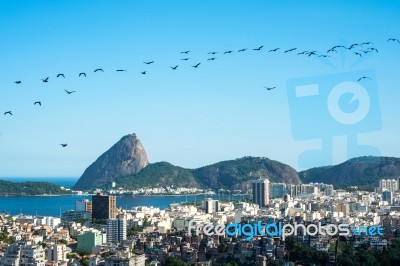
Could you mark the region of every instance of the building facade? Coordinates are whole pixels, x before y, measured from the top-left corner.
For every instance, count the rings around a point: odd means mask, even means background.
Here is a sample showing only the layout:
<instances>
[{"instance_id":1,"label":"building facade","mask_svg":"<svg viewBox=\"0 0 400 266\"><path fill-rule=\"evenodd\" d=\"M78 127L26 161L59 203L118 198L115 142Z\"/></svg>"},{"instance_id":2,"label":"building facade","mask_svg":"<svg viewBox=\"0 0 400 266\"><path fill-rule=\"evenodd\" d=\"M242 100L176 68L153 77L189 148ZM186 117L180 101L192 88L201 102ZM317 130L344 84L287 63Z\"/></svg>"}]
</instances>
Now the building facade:
<instances>
[{"instance_id":1,"label":"building facade","mask_svg":"<svg viewBox=\"0 0 400 266\"><path fill-rule=\"evenodd\" d=\"M95 221L104 221L108 219L112 219L116 218L116 214L117 210L116 205L116 198L115 196L103 195L99 193L96 193L98 194L92 196L92 219Z\"/></svg>"},{"instance_id":2,"label":"building facade","mask_svg":"<svg viewBox=\"0 0 400 266\"><path fill-rule=\"evenodd\" d=\"M110 219L108 220L107 221L107 242L112 243L117 242L121 243L124 240L126 240L127 234L127 223L125 219Z\"/></svg>"},{"instance_id":3,"label":"building facade","mask_svg":"<svg viewBox=\"0 0 400 266\"><path fill-rule=\"evenodd\" d=\"M270 195L269 190L269 180L267 179L261 179L253 181L253 203L259 204L260 208L265 207L269 205L269 199Z\"/></svg>"}]
</instances>

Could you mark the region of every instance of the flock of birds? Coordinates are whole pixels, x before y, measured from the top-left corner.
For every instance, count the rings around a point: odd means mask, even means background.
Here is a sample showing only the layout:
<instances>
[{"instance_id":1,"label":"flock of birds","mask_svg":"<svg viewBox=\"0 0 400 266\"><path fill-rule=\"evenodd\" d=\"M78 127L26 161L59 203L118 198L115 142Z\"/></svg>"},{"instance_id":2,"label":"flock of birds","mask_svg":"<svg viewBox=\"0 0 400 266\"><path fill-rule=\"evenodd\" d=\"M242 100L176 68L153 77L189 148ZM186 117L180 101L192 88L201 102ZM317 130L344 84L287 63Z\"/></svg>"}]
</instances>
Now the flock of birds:
<instances>
[{"instance_id":1,"label":"flock of birds","mask_svg":"<svg viewBox=\"0 0 400 266\"><path fill-rule=\"evenodd\" d=\"M274 53L282 50L284 54L291 53L295 53L300 56L301 55L309 57L329 58L332 55L339 52L341 50L348 50L352 52L355 56L361 57L369 53L379 53L378 49L374 47L370 47L374 44L371 42L364 42L362 43L354 43L347 47L344 45L337 45L332 47L325 52L327 53L321 53L315 50L311 50L299 51L296 47L284 50L279 47L272 49L268 50L268 53ZM241 53L247 51L247 50L260 51L264 49L264 45L252 49L243 48L236 51L237 53ZM217 54L230 54L236 52L232 50L226 50L228 51L221 52L213 51L207 53L213 56ZM395 38L390 38L386 41L400 44L400 40ZM358 79L357 82L368 79L371 80L370 77L363 76ZM56 78L65 78L65 73L60 73L56 75ZM184 55L188 55L192 52L188 50L180 52L180 54ZM84 72L80 72L78 77L87 77L87 74ZM47 78L41 79L43 83L48 83L50 77L45 77ZM269 91L277 88L273 86L274 87L262 86ZM197 69L201 64L200 62L190 66ZM63 90L69 95L75 93L76 91ZM213 57L209 57L206 61L213 61L219 58ZM144 64L149 65L155 63L155 61L145 61ZM169 66L173 70L178 70L179 64L174 66ZM96 72L104 72L103 68L98 68L93 71ZM12 111L6 111L3 115L13 115ZM42 106L41 101L35 101L34 105ZM187 57L179 59L182 61L187 61L192 58ZM125 69L116 69L116 72L123 72L128 71ZM13 82L18 85L22 83L21 79ZM64 148L68 146L68 144L64 143L59 145ZM140 72L140 74L144 75L148 74L146 70Z\"/></svg>"}]
</instances>

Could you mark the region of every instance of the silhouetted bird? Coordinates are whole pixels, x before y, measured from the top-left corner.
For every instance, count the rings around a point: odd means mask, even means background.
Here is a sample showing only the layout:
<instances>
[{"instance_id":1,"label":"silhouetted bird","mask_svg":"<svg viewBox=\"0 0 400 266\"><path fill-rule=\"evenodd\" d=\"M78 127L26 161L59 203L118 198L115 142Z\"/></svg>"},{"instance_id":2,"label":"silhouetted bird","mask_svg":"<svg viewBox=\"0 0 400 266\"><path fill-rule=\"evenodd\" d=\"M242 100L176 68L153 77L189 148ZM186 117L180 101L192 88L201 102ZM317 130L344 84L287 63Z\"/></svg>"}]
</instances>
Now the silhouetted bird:
<instances>
[{"instance_id":1,"label":"silhouetted bird","mask_svg":"<svg viewBox=\"0 0 400 266\"><path fill-rule=\"evenodd\" d=\"M213 61L217 59L218 58L213 57L212 58L208 58L207 61Z\"/></svg>"},{"instance_id":2,"label":"silhouetted bird","mask_svg":"<svg viewBox=\"0 0 400 266\"><path fill-rule=\"evenodd\" d=\"M43 82L46 83L48 82L49 77L44 78L46 79L42 79Z\"/></svg>"},{"instance_id":3,"label":"silhouetted bird","mask_svg":"<svg viewBox=\"0 0 400 266\"><path fill-rule=\"evenodd\" d=\"M264 86L264 88L268 89L266 90L271 90L277 88L275 87L268 87Z\"/></svg>"},{"instance_id":4,"label":"silhouetted bird","mask_svg":"<svg viewBox=\"0 0 400 266\"><path fill-rule=\"evenodd\" d=\"M177 65L173 67L171 67L171 69L176 70L178 67L178 65Z\"/></svg>"},{"instance_id":5,"label":"silhouetted bird","mask_svg":"<svg viewBox=\"0 0 400 266\"><path fill-rule=\"evenodd\" d=\"M398 39L392 38L390 38L386 41L391 41L395 42L396 40L400 45L400 41Z\"/></svg>"},{"instance_id":6,"label":"silhouetted bird","mask_svg":"<svg viewBox=\"0 0 400 266\"><path fill-rule=\"evenodd\" d=\"M65 78L65 75L61 73L56 76L57 78L61 77Z\"/></svg>"},{"instance_id":7,"label":"silhouetted bird","mask_svg":"<svg viewBox=\"0 0 400 266\"><path fill-rule=\"evenodd\" d=\"M362 55L362 54L357 52L354 52L354 54L359 56L360 58Z\"/></svg>"},{"instance_id":8,"label":"silhouetted bird","mask_svg":"<svg viewBox=\"0 0 400 266\"><path fill-rule=\"evenodd\" d=\"M34 105L39 104L37 105L41 106L41 102L39 101L38 101L34 103Z\"/></svg>"},{"instance_id":9,"label":"silhouetted bird","mask_svg":"<svg viewBox=\"0 0 400 266\"><path fill-rule=\"evenodd\" d=\"M334 48L332 48L328 50L327 53L334 52L338 53L336 52L338 51Z\"/></svg>"},{"instance_id":10,"label":"silhouetted bird","mask_svg":"<svg viewBox=\"0 0 400 266\"><path fill-rule=\"evenodd\" d=\"M13 83L20 84L21 84L21 81L16 81Z\"/></svg>"},{"instance_id":11,"label":"silhouetted bird","mask_svg":"<svg viewBox=\"0 0 400 266\"><path fill-rule=\"evenodd\" d=\"M67 94L71 94L76 92L77 91L72 91L64 90Z\"/></svg>"},{"instance_id":12,"label":"silhouetted bird","mask_svg":"<svg viewBox=\"0 0 400 266\"><path fill-rule=\"evenodd\" d=\"M8 111L3 114L5 115L10 114L8 115L13 115L11 111Z\"/></svg>"},{"instance_id":13,"label":"silhouetted bird","mask_svg":"<svg viewBox=\"0 0 400 266\"><path fill-rule=\"evenodd\" d=\"M148 62L142 62L145 64L149 64L147 65L154 63L154 61L150 61Z\"/></svg>"},{"instance_id":14,"label":"silhouetted bird","mask_svg":"<svg viewBox=\"0 0 400 266\"><path fill-rule=\"evenodd\" d=\"M281 48L274 48L276 49L269 50L269 52L275 52Z\"/></svg>"},{"instance_id":15,"label":"silhouetted bird","mask_svg":"<svg viewBox=\"0 0 400 266\"><path fill-rule=\"evenodd\" d=\"M370 42L363 42L365 43L361 43L360 46L365 45L370 45L374 43Z\"/></svg>"},{"instance_id":16,"label":"silhouetted bird","mask_svg":"<svg viewBox=\"0 0 400 266\"><path fill-rule=\"evenodd\" d=\"M192 51L185 51L181 52L181 54L187 54L191 52Z\"/></svg>"},{"instance_id":17,"label":"silhouetted bird","mask_svg":"<svg viewBox=\"0 0 400 266\"><path fill-rule=\"evenodd\" d=\"M368 50L375 51L377 53L378 53L378 49L371 47L367 49L370 49Z\"/></svg>"},{"instance_id":18,"label":"silhouetted bird","mask_svg":"<svg viewBox=\"0 0 400 266\"><path fill-rule=\"evenodd\" d=\"M318 51L311 51L307 53L309 58L311 56L313 55L316 55L316 52Z\"/></svg>"},{"instance_id":19,"label":"silhouetted bird","mask_svg":"<svg viewBox=\"0 0 400 266\"><path fill-rule=\"evenodd\" d=\"M229 54L233 52L234 51L228 50L230 51L225 51L224 54Z\"/></svg>"},{"instance_id":20,"label":"silhouetted bird","mask_svg":"<svg viewBox=\"0 0 400 266\"><path fill-rule=\"evenodd\" d=\"M298 48L294 48L290 49L283 52L286 53L296 50Z\"/></svg>"},{"instance_id":21,"label":"silhouetted bird","mask_svg":"<svg viewBox=\"0 0 400 266\"><path fill-rule=\"evenodd\" d=\"M243 49L238 50L238 52L243 52L249 49L245 48Z\"/></svg>"},{"instance_id":22,"label":"silhouetted bird","mask_svg":"<svg viewBox=\"0 0 400 266\"><path fill-rule=\"evenodd\" d=\"M364 79L366 79L373 80L369 77L364 76L360 78L356 81L359 82Z\"/></svg>"},{"instance_id":23,"label":"silhouetted bird","mask_svg":"<svg viewBox=\"0 0 400 266\"><path fill-rule=\"evenodd\" d=\"M190 59L191 58L183 58L180 60L186 61Z\"/></svg>"},{"instance_id":24,"label":"silhouetted bird","mask_svg":"<svg viewBox=\"0 0 400 266\"><path fill-rule=\"evenodd\" d=\"M140 72L141 74L145 75L147 72L148 71L144 71Z\"/></svg>"},{"instance_id":25,"label":"silhouetted bird","mask_svg":"<svg viewBox=\"0 0 400 266\"><path fill-rule=\"evenodd\" d=\"M100 71L104 72L105 71L101 68L97 68L99 69L95 69L94 72L96 72Z\"/></svg>"},{"instance_id":26,"label":"silhouetted bird","mask_svg":"<svg viewBox=\"0 0 400 266\"><path fill-rule=\"evenodd\" d=\"M115 71L119 72L128 71L123 69L118 69Z\"/></svg>"},{"instance_id":27,"label":"silhouetted bird","mask_svg":"<svg viewBox=\"0 0 400 266\"><path fill-rule=\"evenodd\" d=\"M308 51L304 51L297 54L298 55L303 55L307 53L308 53Z\"/></svg>"},{"instance_id":28,"label":"silhouetted bird","mask_svg":"<svg viewBox=\"0 0 400 266\"><path fill-rule=\"evenodd\" d=\"M352 49L359 45L360 44L354 43L356 44L352 44L349 48L346 48L350 50Z\"/></svg>"},{"instance_id":29,"label":"silhouetted bird","mask_svg":"<svg viewBox=\"0 0 400 266\"><path fill-rule=\"evenodd\" d=\"M321 57L326 58L330 56L326 55L320 55L317 57Z\"/></svg>"},{"instance_id":30,"label":"silhouetted bird","mask_svg":"<svg viewBox=\"0 0 400 266\"><path fill-rule=\"evenodd\" d=\"M64 148L68 146L68 144L67 144L59 144Z\"/></svg>"},{"instance_id":31,"label":"silhouetted bird","mask_svg":"<svg viewBox=\"0 0 400 266\"><path fill-rule=\"evenodd\" d=\"M255 48L252 50L259 51L264 47L264 46L263 45L257 48Z\"/></svg>"},{"instance_id":32,"label":"silhouetted bird","mask_svg":"<svg viewBox=\"0 0 400 266\"><path fill-rule=\"evenodd\" d=\"M83 75L85 77L86 77L86 73L82 72L79 74L79 78L80 77Z\"/></svg>"},{"instance_id":33,"label":"silhouetted bird","mask_svg":"<svg viewBox=\"0 0 400 266\"><path fill-rule=\"evenodd\" d=\"M193 66L191 67L195 68L199 68L197 67L202 63L199 63Z\"/></svg>"},{"instance_id":34,"label":"silhouetted bird","mask_svg":"<svg viewBox=\"0 0 400 266\"><path fill-rule=\"evenodd\" d=\"M212 54L214 55L219 52L211 51L213 52L209 52L208 54Z\"/></svg>"}]
</instances>

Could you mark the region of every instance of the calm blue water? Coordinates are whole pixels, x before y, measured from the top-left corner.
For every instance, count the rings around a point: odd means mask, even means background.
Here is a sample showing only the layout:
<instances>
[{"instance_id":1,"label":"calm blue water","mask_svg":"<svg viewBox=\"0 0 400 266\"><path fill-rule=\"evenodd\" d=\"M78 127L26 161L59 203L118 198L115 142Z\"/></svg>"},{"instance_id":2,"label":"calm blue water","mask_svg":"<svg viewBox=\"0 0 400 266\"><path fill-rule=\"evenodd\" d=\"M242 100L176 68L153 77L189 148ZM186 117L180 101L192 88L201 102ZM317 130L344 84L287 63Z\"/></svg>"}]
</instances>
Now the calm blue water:
<instances>
[{"instance_id":1,"label":"calm blue water","mask_svg":"<svg viewBox=\"0 0 400 266\"><path fill-rule=\"evenodd\" d=\"M42 215L60 217L60 211L73 210L75 207L75 202L80 199L87 198L91 200L91 196L37 196L33 197L0 197L0 212L5 212L13 215L21 213L32 215ZM180 203L188 201L202 200L206 197L207 199L211 196L197 195L199 196L184 196L117 196L117 207L121 207L127 209L137 206L152 206L164 209L173 203ZM214 199L228 199L225 197L213 196ZM232 197L232 199L242 199L242 197Z\"/></svg>"},{"instance_id":2,"label":"calm blue water","mask_svg":"<svg viewBox=\"0 0 400 266\"><path fill-rule=\"evenodd\" d=\"M39 182L47 182L62 186L69 188L70 188L77 182L78 178L76 177L61 177L55 178L57 177L49 177L45 178L41 177L0 177L0 180L2 180L14 182L24 182L28 181Z\"/></svg>"}]
</instances>

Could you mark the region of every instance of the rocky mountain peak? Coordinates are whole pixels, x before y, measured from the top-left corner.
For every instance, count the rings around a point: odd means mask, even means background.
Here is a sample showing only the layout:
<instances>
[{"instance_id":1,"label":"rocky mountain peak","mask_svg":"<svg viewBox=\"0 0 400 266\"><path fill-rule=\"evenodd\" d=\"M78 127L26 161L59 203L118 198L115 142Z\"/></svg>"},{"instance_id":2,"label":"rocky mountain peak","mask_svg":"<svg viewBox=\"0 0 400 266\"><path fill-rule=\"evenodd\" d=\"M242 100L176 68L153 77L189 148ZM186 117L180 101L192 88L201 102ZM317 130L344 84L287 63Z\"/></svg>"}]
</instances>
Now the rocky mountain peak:
<instances>
[{"instance_id":1,"label":"rocky mountain peak","mask_svg":"<svg viewBox=\"0 0 400 266\"><path fill-rule=\"evenodd\" d=\"M138 137L134 133L125 136L104 153L93 163L85 170L83 174L73 188L73 189L78 190L89 189L105 183L111 183L115 178L123 176L135 174L149 164L147 155Z\"/></svg>"}]
</instances>

